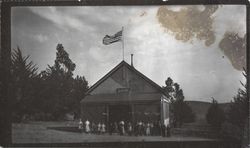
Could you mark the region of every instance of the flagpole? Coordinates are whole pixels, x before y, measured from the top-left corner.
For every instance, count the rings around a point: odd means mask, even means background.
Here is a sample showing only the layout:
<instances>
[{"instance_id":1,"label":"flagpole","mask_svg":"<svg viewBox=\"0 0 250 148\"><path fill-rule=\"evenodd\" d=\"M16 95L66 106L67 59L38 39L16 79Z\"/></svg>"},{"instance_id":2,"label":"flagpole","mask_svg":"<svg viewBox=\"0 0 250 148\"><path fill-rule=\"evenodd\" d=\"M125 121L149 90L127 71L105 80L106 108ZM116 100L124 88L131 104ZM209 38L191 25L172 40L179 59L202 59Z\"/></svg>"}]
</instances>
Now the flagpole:
<instances>
[{"instance_id":1,"label":"flagpole","mask_svg":"<svg viewBox=\"0 0 250 148\"><path fill-rule=\"evenodd\" d=\"M123 62L124 60L124 33L123 30L124 32L124 27L122 27L122 50Z\"/></svg>"}]
</instances>

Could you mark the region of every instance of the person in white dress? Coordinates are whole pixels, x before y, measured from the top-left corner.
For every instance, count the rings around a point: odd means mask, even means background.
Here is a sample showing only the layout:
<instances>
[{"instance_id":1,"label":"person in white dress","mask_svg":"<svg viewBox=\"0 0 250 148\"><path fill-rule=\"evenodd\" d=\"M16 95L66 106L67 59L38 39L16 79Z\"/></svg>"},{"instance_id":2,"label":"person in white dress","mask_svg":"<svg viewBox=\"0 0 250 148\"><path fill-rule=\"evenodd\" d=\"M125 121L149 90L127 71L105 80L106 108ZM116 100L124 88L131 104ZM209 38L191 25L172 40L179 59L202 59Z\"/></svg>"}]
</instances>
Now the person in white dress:
<instances>
[{"instance_id":1,"label":"person in white dress","mask_svg":"<svg viewBox=\"0 0 250 148\"><path fill-rule=\"evenodd\" d=\"M98 134L102 133L101 132L101 123L99 121L97 128Z\"/></svg>"},{"instance_id":2,"label":"person in white dress","mask_svg":"<svg viewBox=\"0 0 250 148\"><path fill-rule=\"evenodd\" d=\"M88 118L85 122L85 132L88 133L90 132L90 121L89 123Z\"/></svg>"},{"instance_id":3,"label":"person in white dress","mask_svg":"<svg viewBox=\"0 0 250 148\"><path fill-rule=\"evenodd\" d=\"M125 133L125 126L124 128L125 124L123 120L121 121L120 122L121 133L119 134L124 135Z\"/></svg>"},{"instance_id":4,"label":"person in white dress","mask_svg":"<svg viewBox=\"0 0 250 148\"><path fill-rule=\"evenodd\" d=\"M106 126L104 123L102 123L101 128L101 132L103 135L106 131L106 128L105 130Z\"/></svg>"}]
</instances>

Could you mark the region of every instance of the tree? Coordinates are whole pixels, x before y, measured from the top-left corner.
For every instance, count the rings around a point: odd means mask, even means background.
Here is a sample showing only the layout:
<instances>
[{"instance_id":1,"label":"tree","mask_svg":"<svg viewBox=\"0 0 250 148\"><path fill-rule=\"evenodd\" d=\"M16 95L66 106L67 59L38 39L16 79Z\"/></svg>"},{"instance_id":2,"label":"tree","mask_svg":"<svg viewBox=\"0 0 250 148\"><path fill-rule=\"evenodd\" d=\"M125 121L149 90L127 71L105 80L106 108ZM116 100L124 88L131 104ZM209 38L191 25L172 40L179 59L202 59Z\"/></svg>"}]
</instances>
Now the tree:
<instances>
[{"instance_id":1,"label":"tree","mask_svg":"<svg viewBox=\"0 0 250 148\"><path fill-rule=\"evenodd\" d=\"M173 83L174 84L172 79L171 79L169 76L165 82L165 86L166 85L164 88L165 90L169 92L173 92L174 91L173 87Z\"/></svg>"},{"instance_id":2,"label":"tree","mask_svg":"<svg viewBox=\"0 0 250 148\"><path fill-rule=\"evenodd\" d=\"M175 120L174 125L178 125L176 126L181 127L183 123L189 123L194 121L195 117L195 116L192 110L188 104L184 101L185 97L184 96L183 91L180 87L178 83L174 83L174 95L175 101L171 104L173 104L174 112L174 118Z\"/></svg>"},{"instance_id":3,"label":"tree","mask_svg":"<svg viewBox=\"0 0 250 148\"><path fill-rule=\"evenodd\" d=\"M174 127L178 127L182 126L183 123L187 123L192 122L195 120L195 115L189 105L184 101L185 97L184 96L183 91L180 87L178 83L174 83L172 79L169 76L165 82L166 86L164 87L163 88L169 96L170 100L170 115L171 121Z\"/></svg>"},{"instance_id":4,"label":"tree","mask_svg":"<svg viewBox=\"0 0 250 148\"><path fill-rule=\"evenodd\" d=\"M55 67L57 71L58 70L65 72L63 73L70 77L71 76L73 75L73 71L74 71L76 66L75 63L73 63L69 57L69 54L65 51L63 46L61 45L63 44L58 44L56 50L57 50L55 63L54 65L54 69Z\"/></svg>"},{"instance_id":5,"label":"tree","mask_svg":"<svg viewBox=\"0 0 250 148\"><path fill-rule=\"evenodd\" d=\"M37 74L37 67L29 60L29 56L23 56L21 50L18 48L12 52L11 75L11 89L13 93L11 93L11 98L14 98L12 102L13 112L13 117L14 121L20 121L26 117L30 119L41 120L56 120L63 119L66 113L72 113L79 114L80 110L80 101L84 96L88 88L88 83L84 76L78 76L75 78L73 78L73 72L76 66L69 57L69 55L61 44L58 44L56 48L56 58L53 66L48 65L47 69Z\"/></svg>"},{"instance_id":6,"label":"tree","mask_svg":"<svg viewBox=\"0 0 250 148\"><path fill-rule=\"evenodd\" d=\"M207 112L206 117L207 123L208 123L214 127L216 128L220 128L222 123L225 121L225 115L224 111L220 108L217 101L213 98L212 103L209 108Z\"/></svg>"},{"instance_id":7,"label":"tree","mask_svg":"<svg viewBox=\"0 0 250 148\"><path fill-rule=\"evenodd\" d=\"M234 97L232 103L231 101L230 107L228 113L229 122L241 129L245 129L244 128L247 123L248 117L248 111L249 104L247 94L247 73L245 69L243 67L243 71L242 73L244 76L246 80L246 83L244 84L241 82L240 82L243 88L239 88L238 90L238 94Z\"/></svg>"},{"instance_id":8,"label":"tree","mask_svg":"<svg viewBox=\"0 0 250 148\"><path fill-rule=\"evenodd\" d=\"M168 95L169 99L170 97L170 102L173 102L174 100L173 94L174 92L173 84L174 84L172 79L171 79L169 76L165 82L165 85L167 86L163 87L163 88Z\"/></svg>"},{"instance_id":9,"label":"tree","mask_svg":"<svg viewBox=\"0 0 250 148\"><path fill-rule=\"evenodd\" d=\"M61 45L63 44L58 44L56 48L57 52L56 53L56 58L53 66L48 65L48 68L40 73L41 78L45 81L44 84L44 88L42 89L42 93L45 100L46 98L46 102L44 102L43 107L47 110L43 110L48 114L52 114L53 118L56 119L62 119L66 113L70 111L71 92L73 85L73 72L75 69L75 65L71 60L68 53L63 49L65 48Z\"/></svg>"},{"instance_id":10,"label":"tree","mask_svg":"<svg viewBox=\"0 0 250 148\"><path fill-rule=\"evenodd\" d=\"M75 63L73 63L69 57L69 55L61 44L58 44L56 50L57 50L56 54L56 58L53 66L48 66L48 68L40 73L41 78L45 81L44 84L44 89L42 90L42 94L47 101L44 104L45 112L46 112L52 115L54 119L63 119L66 113L78 112L79 109L80 99L82 99L88 87L88 84L84 77L81 77L77 76L74 80L73 75L73 70L74 72L76 66Z\"/></svg>"},{"instance_id":11,"label":"tree","mask_svg":"<svg viewBox=\"0 0 250 148\"><path fill-rule=\"evenodd\" d=\"M226 121L227 122L223 123L221 133L223 137L227 138L231 138L236 139L242 142L242 145L243 147L248 145L249 141L249 132L248 134L249 128L249 120L248 116L249 116L248 110L249 104L247 94L247 87L248 83L247 80L247 75L248 75L245 69L243 67L243 71L242 73L244 76L246 80L246 82L245 84L241 82L240 83L242 84L242 88L239 88L238 91L237 95L233 98L233 101L231 101L230 106L227 112L226 113L227 116Z\"/></svg>"},{"instance_id":12,"label":"tree","mask_svg":"<svg viewBox=\"0 0 250 148\"><path fill-rule=\"evenodd\" d=\"M76 116L77 119L79 117L80 109L80 101L84 98L85 94L87 91L89 87L88 88L88 83L85 78L84 76L79 76L77 75L75 79L74 78L72 93L72 99L73 97L71 104L72 102L71 107L73 109L72 111Z\"/></svg>"},{"instance_id":13,"label":"tree","mask_svg":"<svg viewBox=\"0 0 250 148\"><path fill-rule=\"evenodd\" d=\"M24 117L24 115L31 115L34 110L34 106L33 108L32 103L35 98L33 84L34 86L34 81L37 77L37 69L36 65L34 65L32 61L29 60L29 56L23 56L21 51L19 47L16 48L18 49L14 49L12 53L11 60L11 89L12 93L11 94L13 99L12 103L13 111L13 120L16 121L21 121Z\"/></svg>"}]
</instances>

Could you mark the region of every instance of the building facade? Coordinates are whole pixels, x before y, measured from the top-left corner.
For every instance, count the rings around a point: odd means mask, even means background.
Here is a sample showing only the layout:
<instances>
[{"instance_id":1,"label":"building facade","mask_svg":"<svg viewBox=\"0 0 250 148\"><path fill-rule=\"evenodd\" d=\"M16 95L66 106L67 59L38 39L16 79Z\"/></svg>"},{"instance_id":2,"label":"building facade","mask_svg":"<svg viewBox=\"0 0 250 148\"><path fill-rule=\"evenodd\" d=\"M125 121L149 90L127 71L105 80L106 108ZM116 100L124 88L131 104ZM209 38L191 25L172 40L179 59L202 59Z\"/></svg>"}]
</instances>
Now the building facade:
<instances>
[{"instance_id":1,"label":"building facade","mask_svg":"<svg viewBox=\"0 0 250 148\"><path fill-rule=\"evenodd\" d=\"M167 95L161 87L148 78L133 67L124 61L122 61L89 89L86 96L82 99L81 104L81 116L82 120L88 120L95 123L104 122L107 126L110 123L123 121L128 122L135 124L140 121L145 123L150 122L160 122L165 123L169 121L169 104L167 100Z\"/></svg>"}]
</instances>

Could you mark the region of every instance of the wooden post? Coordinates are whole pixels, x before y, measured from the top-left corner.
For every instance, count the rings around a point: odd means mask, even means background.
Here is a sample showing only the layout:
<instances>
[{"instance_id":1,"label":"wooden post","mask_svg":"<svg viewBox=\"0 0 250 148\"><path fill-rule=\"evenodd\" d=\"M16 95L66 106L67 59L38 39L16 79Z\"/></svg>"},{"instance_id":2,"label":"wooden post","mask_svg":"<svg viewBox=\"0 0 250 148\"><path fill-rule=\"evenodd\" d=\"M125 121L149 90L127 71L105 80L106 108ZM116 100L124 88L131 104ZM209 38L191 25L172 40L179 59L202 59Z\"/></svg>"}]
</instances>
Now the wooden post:
<instances>
[{"instance_id":1,"label":"wooden post","mask_svg":"<svg viewBox=\"0 0 250 148\"><path fill-rule=\"evenodd\" d=\"M136 105L132 104L131 103L132 116L132 124L134 127L135 123L135 111L134 106Z\"/></svg>"},{"instance_id":2,"label":"wooden post","mask_svg":"<svg viewBox=\"0 0 250 148\"><path fill-rule=\"evenodd\" d=\"M161 107L160 114L161 120L161 124L164 124L163 109L163 101L161 97L160 104L160 109Z\"/></svg>"},{"instance_id":3,"label":"wooden post","mask_svg":"<svg viewBox=\"0 0 250 148\"><path fill-rule=\"evenodd\" d=\"M109 105L106 105L106 119L107 123L106 128L107 126L107 131L109 131L109 124L110 126L109 121Z\"/></svg>"}]
</instances>

